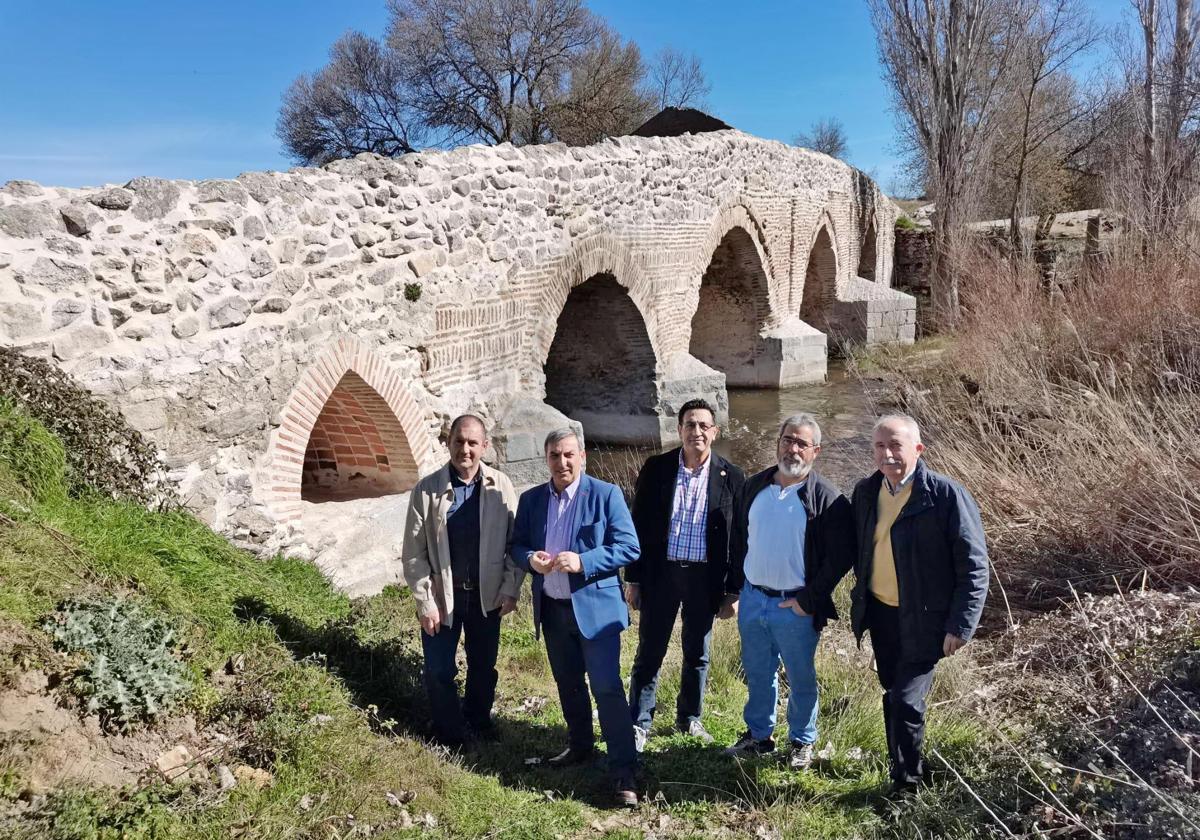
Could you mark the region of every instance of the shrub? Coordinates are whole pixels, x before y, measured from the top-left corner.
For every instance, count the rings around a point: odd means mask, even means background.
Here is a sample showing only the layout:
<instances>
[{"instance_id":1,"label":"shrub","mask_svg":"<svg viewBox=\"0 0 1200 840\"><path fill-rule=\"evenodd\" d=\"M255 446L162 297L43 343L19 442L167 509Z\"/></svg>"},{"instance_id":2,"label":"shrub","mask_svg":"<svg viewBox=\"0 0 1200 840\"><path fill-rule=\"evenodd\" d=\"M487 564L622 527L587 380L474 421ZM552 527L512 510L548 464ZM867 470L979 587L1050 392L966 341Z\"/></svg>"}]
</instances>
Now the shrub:
<instances>
[{"instance_id":1,"label":"shrub","mask_svg":"<svg viewBox=\"0 0 1200 840\"><path fill-rule=\"evenodd\" d=\"M916 223L908 216L902 215L897 217L895 224L895 227L900 230L911 231L919 229Z\"/></svg>"},{"instance_id":2,"label":"shrub","mask_svg":"<svg viewBox=\"0 0 1200 840\"><path fill-rule=\"evenodd\" d=\"M72 684L77 693L85 699L88 711L99 712L103 723L112 728L126 729L135 722L160 716L186 694L190 686L182 663L174 652L177 645L175 630L169 622L132 599L117 597L91 601L66 601L58 611L43 622L43 627L61 649L85 654L85 661L76 670Z\"/></svg>"},{"instance_id":3,"label":"shrub","mask_svg":"<svg viewBox=\"0 0 1200 840\"><path fill-rule=\"evenodd\" d=\"M0 348L0 395L40 422L60 440L65 450L67 489L75 496L89 490L146 504L174 502L174 493L166 480L156 448L117 413L72 380L67 374L44 360L23 355L12 348Z\"/></svg>"},{"instance_id":4,"label":"shrub","mask_svg":"<svg viewBox=\"0 0 1200 840\"><path fill-rule=\"evenodd\" d=\"M413 282L415 283L406 283L404 287L404 295L405 299L411 302L415 302L420 299L422 292L422 288L421 284Z\"/></svg>"}]
</instances>

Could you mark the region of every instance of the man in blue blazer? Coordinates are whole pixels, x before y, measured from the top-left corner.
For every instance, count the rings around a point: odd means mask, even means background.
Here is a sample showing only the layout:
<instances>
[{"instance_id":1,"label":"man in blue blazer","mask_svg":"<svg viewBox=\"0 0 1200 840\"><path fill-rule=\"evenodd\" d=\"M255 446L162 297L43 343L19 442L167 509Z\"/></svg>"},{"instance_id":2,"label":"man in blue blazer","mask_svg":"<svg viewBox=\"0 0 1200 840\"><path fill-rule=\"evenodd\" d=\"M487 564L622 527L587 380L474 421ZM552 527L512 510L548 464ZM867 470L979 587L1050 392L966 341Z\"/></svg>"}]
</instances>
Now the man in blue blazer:
<instances>
[{"instance_id":1,"label":"man in blue blazer","mask_svg":"<svg viewBox=\"0 0 1200 840\"><path fill-rule=\"evenodd\" d=\"M532 573L534 633L544 632L548 656L568 729L569 747L549 761L553 767L587 762L594 754L594 739L588 683L595 698L617 804L630 808L638 805L634 776L637 762L633 726L620 674L620 633L629 625L629 615L622 593L619 569L637 558L640 548L632 519L619 487L584 475L584 447L575 432L567 428L549 433L544 448L551 481L524 492L519 500L513 534L512 557L516 564Z\"/></svg>"}]
</instances>

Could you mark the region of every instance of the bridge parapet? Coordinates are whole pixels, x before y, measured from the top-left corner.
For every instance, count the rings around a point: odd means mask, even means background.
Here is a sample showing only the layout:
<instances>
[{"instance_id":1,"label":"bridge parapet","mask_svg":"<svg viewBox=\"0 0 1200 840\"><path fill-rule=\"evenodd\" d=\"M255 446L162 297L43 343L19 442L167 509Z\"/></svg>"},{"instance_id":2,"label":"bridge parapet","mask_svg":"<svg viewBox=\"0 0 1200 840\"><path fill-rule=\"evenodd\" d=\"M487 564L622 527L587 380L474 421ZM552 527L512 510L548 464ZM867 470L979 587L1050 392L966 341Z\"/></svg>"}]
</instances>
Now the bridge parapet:
<instances>
[{"instance_id":1,"label":"bridge parapet","mask_svg":"<svg viewBox=\"0 0 1200 840\"><path fill-rule=\"evenodd\" d=\"M674 433L674 410L689 396L706 395L725 411L725 384L778 387L824 378L826 332L864 340L911 340L902 299L890 290L893 206L863 174L824 155L732 131L677 138L622 138L585 148L478 146L385 159L367 155L314 169L242 174L237 179L193 182L139 177L124 185L69 190L13 181L0 189L0 341L49 357L110 401L160 445L200 515L239 540L270 550L305 546L305 488L397 487L390 451L423 469L441 460L448 419L468 409L503 427L515 401L541 406L510 426L497 450L507 459L551 424L575 417L592 440L668 440ZM314 377L328 380L331 349L350 338L387 377L327 381L334 404L321 425L322 404L296 407L297 388ZM341 426L361 431L360 451L330 467L317 451L336 452ZM281 514L278 467L286 453L302 498ZM306 412L305 433L280 446L293 410ZM399 406L397 423L375 417L381 406ZM331 546L307 545L324 562L340 551ZM369 423L336 421L353 416L358 404ZM866 259L875 281L854 276Z\"/></svg>"}]
</instances>

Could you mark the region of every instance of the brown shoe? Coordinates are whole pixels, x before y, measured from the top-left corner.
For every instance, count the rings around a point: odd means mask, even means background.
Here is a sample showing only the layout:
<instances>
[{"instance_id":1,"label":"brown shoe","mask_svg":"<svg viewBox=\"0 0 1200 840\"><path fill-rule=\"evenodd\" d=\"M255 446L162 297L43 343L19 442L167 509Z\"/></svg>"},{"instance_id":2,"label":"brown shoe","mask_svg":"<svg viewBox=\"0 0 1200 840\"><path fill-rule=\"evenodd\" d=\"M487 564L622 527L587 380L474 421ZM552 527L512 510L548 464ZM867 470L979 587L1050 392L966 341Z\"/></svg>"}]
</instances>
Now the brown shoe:
<instances>
[{"instance_id":1,"label":"brown shoe","mask_svg":"<svg viewBox=\"0 0 1200 840\"><path fill-rule=\"evenodd\" d=\"M630 778L617 779L614 791L613 798L614 806L622 808L637 808L639 800L635 788L634 780Z\"/></svg>"}]
</instances>

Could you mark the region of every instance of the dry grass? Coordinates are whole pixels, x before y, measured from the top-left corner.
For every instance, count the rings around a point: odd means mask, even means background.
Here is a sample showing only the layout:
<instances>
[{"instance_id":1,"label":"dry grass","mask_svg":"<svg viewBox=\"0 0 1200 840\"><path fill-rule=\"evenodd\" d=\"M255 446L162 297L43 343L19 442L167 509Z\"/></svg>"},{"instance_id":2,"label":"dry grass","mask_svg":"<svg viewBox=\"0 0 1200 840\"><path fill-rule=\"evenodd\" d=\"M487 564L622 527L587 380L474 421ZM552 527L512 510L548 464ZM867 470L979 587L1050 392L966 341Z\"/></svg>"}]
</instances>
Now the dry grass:
<instances>
[{"instance_id":1,"label":"dry grass","mask_svg":"<svg viewBox=\"0 0 1200 840\"><path fill-rule=\"evenodd\" d=\"M904 405L923 422L932 465L967 482L981 504L993 553L995 576L1012 609L1059 604L1071 585L1084 590L1109 590L1118 585L1200 585L1200 460L1195 443L1200 406L1200 262L1186 254L1160 257L1151 262L1120 253L1070 289L1045 291L1033 264L1012 264L976 251L960 258L968 268L963 297L969 311L950 353L941 355L930 368L914 373L904 356L883 363L898 380Z\"/></svg>"}]
</instances>

